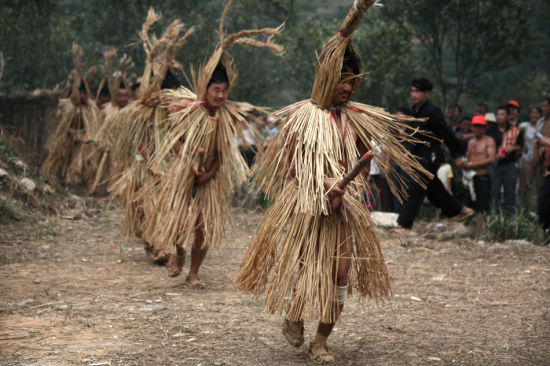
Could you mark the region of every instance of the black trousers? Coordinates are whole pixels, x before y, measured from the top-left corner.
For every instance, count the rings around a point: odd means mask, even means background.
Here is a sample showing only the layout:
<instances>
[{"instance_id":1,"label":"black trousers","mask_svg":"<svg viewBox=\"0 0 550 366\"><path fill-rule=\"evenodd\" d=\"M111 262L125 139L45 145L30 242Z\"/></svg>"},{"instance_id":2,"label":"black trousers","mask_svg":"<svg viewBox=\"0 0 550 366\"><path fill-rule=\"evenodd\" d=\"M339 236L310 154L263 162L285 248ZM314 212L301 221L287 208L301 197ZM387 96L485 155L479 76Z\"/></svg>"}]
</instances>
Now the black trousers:
<instances>
[{"instance_id":1,"label":"black trousers","mask_svg":"<svg viewBox=\"0 0 550 366\"><path fill-rule=\"evenodd\" d=\"M428 183L426 190L414 181L410 182L407 191L408 197L402 206L399 212L399 216L397 221L400 226L407 228L411 228L415 218L419 211L422 203L425 197L435 206L441 209L445 216L450 217L457 215L461 212L463 205L452 196L444 187L440 180L434 174L434 178Z\"/></svg>"},{"instance_id":2,"label":"black trousers","mask_svg":"<svg viewBox=\"0 0 550 366\"><path fill-rule=\"evenodd\" d=\"M484 175L478 175L474 176L474 187L476 194L476 200L474 203L474 209L479 212L490 212L491 188L491 179L489 174Z\"/></svg>"},{"instance_id":3,"label":"black trousers","mask_svg":"<svg viewBox=\"0 0 550 366\"><path fill-rule=\"evenodd\" d=\"M540 223L545 230L550 230L550 174L544 178L541 192L538 199L538 205L537 209Z\"/></svg>"}]
</instances>

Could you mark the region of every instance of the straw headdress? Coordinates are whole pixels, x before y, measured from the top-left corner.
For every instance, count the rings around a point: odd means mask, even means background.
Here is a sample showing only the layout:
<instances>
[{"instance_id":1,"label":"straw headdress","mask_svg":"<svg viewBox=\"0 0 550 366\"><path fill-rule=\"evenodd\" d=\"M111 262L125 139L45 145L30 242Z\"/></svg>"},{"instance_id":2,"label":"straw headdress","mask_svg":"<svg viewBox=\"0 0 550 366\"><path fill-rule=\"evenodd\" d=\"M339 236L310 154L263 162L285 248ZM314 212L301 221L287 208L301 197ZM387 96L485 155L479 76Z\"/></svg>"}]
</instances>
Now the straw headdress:
<instances>
[{"instance_id":1,"label":"straw headdress","mask_svg":"<svg viewBox=\"0 0 550 366\"><path fill-rule=\"evenodd\" d=\"M271 42L271 37L281 32L283 25L276 28L268 28L245 30L232 34L226 35L224 29L224 25L226 17L233 3L233 0L229 0L222 14L218 31L219 35L219 40L218 47L206 63L200 68L197 79L195 82L195 93L199 100L205 100L207 86L216 67L220 64L224 67L229 80L228 93L236 80L238 74L233 64L233 59L227 51L230 46L234 44L239 44L266 48L273 53L280 55L283 51L283 47L275 43ZM251 37L267 34L269 37L265 42Z\"/></svg>"},{"instance_id":2,"label":"straw headdress","mask_svg":"<svg viewBox=\"0 0 550 366\"><path fill-rule=\"evenodd\" d=\"M119 89L123 86L129 93L131 89L131 85L128 79L127 75L129 70L135 66L131 58L125 55L119 60L119 69L115 72L113 76L112 91L112 97L111 101L113 105L117 105L118 107L116 96Z\"/></svg>"},{"instance_id":3,"label":"straw headdress","mask_svg":"<svg viewBox=\"0 0 550 366\"><path fill-rule=\"evenodd\" d=\"M89 86L89 81L96 72L96 68L93 66L89 68L85 74L83 72L83 62L82 64L83 51L79 45L73 42L72 48L74 68L69 75L65 86L61 93L60 98L70 98L75 105L80 105L79 90L82 84L84 85L87 96L91 98L91 90Z\"/></svg>"},{"instance_id":4,"label":"straw headdress","mask_svg":"<svg viewBox=\"0 0 550 366\"><path fill-rule=\"evenodd\" d=\"M163 17L151 8L148 13L146 20L142 27L140 35L146 54L146 64L138 92L138 97L143 101L147 101L150 96L155 92L159 91L167 71L177 65L174 61L176 54L196 28L192 27L181 37L179 35L183 26L180 20L175 20L169 25L160 39L148 36L151 26Z\"/></svg>"},{"instance_id":5,"label":"straw headdress","mask_svg":"<svg viewBox=\"0 0 550 366\"><path fill-rule=\"evenodd\" d=\"M101 92L105 86L108 90L111 97L113 94L112 85L110 81L110 77L109 76L115 60L116 56L116 50L108 50L103 53L104 59L104 63L101 67L103 74L102 78L98 87L95 100L97 105L99 105L99 101Z\"/></svg>"}]
</instances>

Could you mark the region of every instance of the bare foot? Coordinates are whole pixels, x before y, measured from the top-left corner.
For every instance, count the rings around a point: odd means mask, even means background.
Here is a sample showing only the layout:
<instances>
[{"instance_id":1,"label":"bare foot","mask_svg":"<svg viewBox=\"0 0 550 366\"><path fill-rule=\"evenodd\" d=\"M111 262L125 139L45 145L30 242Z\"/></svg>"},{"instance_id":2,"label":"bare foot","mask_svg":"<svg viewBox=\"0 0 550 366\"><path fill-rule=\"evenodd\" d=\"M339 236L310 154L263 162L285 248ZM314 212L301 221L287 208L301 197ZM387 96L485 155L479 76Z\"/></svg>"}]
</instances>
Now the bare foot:
<instances>
[{"instance_id":1,"label":"bare foot","mask_svg":"<svg viewBox=\"0 0 550 366\"><path fill-rule=\"evenodd\" d=\"M196 289L204 289L206 286L205 282L201 280L200 279L197 274L189 274L186 279L186 282L191 288Z\"/></svg>"},{"instance_id":2,"label":"bare foot","mask_svg":"<svg viewBox=\"0 0 550 366\"><path fill-rule=\"evenodd\" d=\"M172 277L176 277L180 275L181 274L185 258L185 250L183 254L184 255L171 254L167 264L166 267L168 272L168 276Z\"/></svg>"}]
</instances>

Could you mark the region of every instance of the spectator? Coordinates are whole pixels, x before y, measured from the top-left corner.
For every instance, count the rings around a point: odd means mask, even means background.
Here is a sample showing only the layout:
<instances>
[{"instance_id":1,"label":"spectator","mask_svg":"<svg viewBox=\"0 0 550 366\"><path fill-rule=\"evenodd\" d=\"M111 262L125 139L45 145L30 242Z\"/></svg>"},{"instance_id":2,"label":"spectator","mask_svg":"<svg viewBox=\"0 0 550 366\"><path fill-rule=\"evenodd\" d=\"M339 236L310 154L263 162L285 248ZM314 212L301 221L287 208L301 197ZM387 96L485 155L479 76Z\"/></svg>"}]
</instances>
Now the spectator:
<instances>
[{"instance_id":1,"label":"spectator","mask_svg":"<svg viewBox=\"0 0 550 366\"><path fill-rule=\"evenodd\" d=\"M544 179L540 196L539 196L537 209L540 223L545 231L545 237L541 243L541 245L548 245L550 242L550 137L543 137L536 140L536 147L541 147L546 158L544 168Z\"/></svg>"},{"instance_id":2,"label":"spectator","mask_svg":"<svg viewBox=\"0 0 550 366\"><path fill-rule=\"evenodd\" d=\"M246 124L245 122L240 122L239 126L242 132L244 138L244 142L238 133L235 137L235 141L237 145L249 168L253 165L255 158L257 150L258 133L255 127L255 123Z\"/></svg>"},{"instance_id":3,"label":"spectator","mask_svg":"<svg viewBox=\"0 0 550 366\"><path fill-rule=\"evenodd\" d=\"M520 107L519 103L515 100L509 100L506 105L508 108L509 116L508 118L510 126L515 127L519 126L518 125L518 119L520 108Z\"/></svg>"},{"instance_id":4,"label":"spectator","mask_svg":"<svg viewBox=\"0 0 550 366\"><path fill-rule=\"evenodd\" d=\"M470 117L465 117L463 118L462 118L459 124L458 130L454 131L455 135L459 141L460 144L464 152L465 151L466 151L468 143L469 140L473 138L473 135L470 126L471 120L470 122Z\"/></svg>"},{"instance_id":5,"label":"spectator","mask_svg":"<svg viewBox=\"0 0 550 366\"><path fill-rule=\"evenodd\" d=\"M541 103L541 106L542 116L537 123L537 132L540 132L543 136L548 137L550 137L550 97L546 97Z\"/></svg>"},{"instance_id":6,"label":"spectator","mask_svg":"<svg viewBox=\"0 0 550 366\"><path fill-rule=\"evenodd\" d=\"M435 174L444 159L441 139L445 142L458 167L462 167L463 161L460 156L463 152L458 141L444 119L440 109L427 100L433 86L429 80L422 78L412 80L410 93L413 104L413 116L417 118L427 118L426 122L411 122L412 126L423 132L429 132L431 136L418 135L419 142L408 146L410 153L418 157L423 167L435 176L426 182L426 188L414 182L410 182L407 192L408 197L401 208L397 222L399 226L410 229L425 197L435 206L442 209L444 215L454 220L460 220L473 215L473 210L464 206L452 196L448 192Z\"/></svg>"},{"instance_id":7,"label":"spectator","mask_svg":"<svg viewBox=\"0 0 550 366\"><path fill-rule=\"evenodd\" d=\"M534 157L534 153L536 129L537 122L541 117L542 111L537 107L531 107L529 117L531 121L520 123L519 128L523 132L524 140L524 146L519 164L520 168L520 183L521 181L520 191L522 194L522 203L526 212L529 212L531 203L531 195L536 169Z\"/></svg>"},{"instance_id":8,"label":"spectator","mask_svg":"<svg viewBox=\"0 0 550 366\"><path fill-rule=\"evenodd\" d=\"M502 187L504 194L504 203L509 213L511 213L511 209L516 205L515 192L518 176L516 166L516 162L523 146L523 134L516 126L510 126L508 119L508 109L505 105L497 109L496 119L497 119L497 132L493 138L497 147L497 161L491 170L492 190L493 200L496 206L501 202L500 197Z\"/></svg>"},{"instance_id":9,"label":"spectator","mask_svg":"<svg viewBox=\"0 0 550 366\"><path fill-rule=\"evenodd\" d=\"M474 111L474 115L478 115L485 116L488 112L488 108L487 104L483 103L478 103L475 107Z\"/></svg>"},{"instance_id":10,"label":"spectator","mask_svg":"<svg viewBox=\"0 0 550 366\"><path fill-rule=\"evenodd\" d=\"M462 110L461 106L457 104L458 105L452 105L448 107L447 115L451 129L454 132L458 130L459 126L460 118L462 111Z\"/></svg>"},{"instance_id":11,"label":"spectator","mask_svg":"<svg viewBox=\"0 0 550 366\"><path fill-rule=\"evenodd\" d=\"M484 135L487 128L487 122L484 116L480 115L475 115L472 120L472 126L474 138L469 141L467 152L467 161L463 167L467 170L475 170L475 175L473 181L475 197L472 197L475 211L479 214L488 212L490 208L491 188L490 168L496 162L496 146L494 141L491 137ZM478 218L477 223L481 222Z\"/></svg>"}]
</instances>

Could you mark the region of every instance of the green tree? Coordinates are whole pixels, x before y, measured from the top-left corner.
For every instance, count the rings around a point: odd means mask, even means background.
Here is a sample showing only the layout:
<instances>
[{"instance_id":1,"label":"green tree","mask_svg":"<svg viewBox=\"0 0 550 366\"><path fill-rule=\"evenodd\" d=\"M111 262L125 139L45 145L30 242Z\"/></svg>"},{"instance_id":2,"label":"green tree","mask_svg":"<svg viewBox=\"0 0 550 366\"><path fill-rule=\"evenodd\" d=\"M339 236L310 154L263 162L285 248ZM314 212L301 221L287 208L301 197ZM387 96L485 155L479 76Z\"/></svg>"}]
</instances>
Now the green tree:
<instances>
[{"instance_id":1,"label":"green tree","mask_svg":"<svg viewBox=\"0 0 550 366\"><path fill-rule=\"evenodd\" d=\"M449 97L448 85L450 80L454 86L454 96L451 104L457 104L462 93L469 91L476 86L476 82L487 72L505 68L519 61L530 49L533 38L531 26L526 17L526 10L529 4L529 0L451 0L447 1L427 0L421 2L410 0L388 0L385 12L388 17L403 19L409 24L413 35L429 54L431 67L437 83L441 89L443 104L447 104Z\"/></svg>"}]
</instances>

